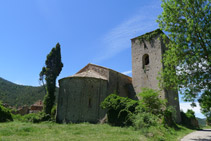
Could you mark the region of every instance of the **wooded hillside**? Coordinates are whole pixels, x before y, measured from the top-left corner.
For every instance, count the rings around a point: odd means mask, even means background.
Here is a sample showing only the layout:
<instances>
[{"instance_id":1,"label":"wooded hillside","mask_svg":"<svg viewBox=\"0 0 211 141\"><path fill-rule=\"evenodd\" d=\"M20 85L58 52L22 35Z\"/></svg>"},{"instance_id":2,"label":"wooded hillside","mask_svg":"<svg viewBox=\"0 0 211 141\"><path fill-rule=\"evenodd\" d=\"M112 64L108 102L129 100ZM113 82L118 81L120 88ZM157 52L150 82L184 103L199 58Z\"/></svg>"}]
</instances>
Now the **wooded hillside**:
<instances>
[{"instance_id":1,"label":"wooded hillside","mask_svg":"<svg viewBox=\"0 0 211 141\"><path fill-rule=\"evenodd\" d=\"M11 106L17 106L30 105L37 101L38 100L43 100L45 93L45 91L43 87L36 87L30 86L18 85L9 81L6 80L0 77L0 101L3 101L1 102L6 103ZM58 91L57 89L56 96L58 95Z\"/></svg>"}]
</instances>

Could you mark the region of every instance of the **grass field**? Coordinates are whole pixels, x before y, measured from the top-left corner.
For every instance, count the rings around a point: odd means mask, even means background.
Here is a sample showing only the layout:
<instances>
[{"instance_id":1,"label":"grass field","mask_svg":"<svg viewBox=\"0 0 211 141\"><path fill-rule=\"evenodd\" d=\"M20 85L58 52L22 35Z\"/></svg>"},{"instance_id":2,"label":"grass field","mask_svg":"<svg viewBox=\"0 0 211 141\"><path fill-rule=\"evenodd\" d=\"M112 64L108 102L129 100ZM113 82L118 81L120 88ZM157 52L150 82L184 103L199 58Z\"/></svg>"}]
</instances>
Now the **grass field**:
<instances>
[{"instance_id":1,"label":"grass field","mask_svg":"<svg viewBox=\"0 0 211 141\"><path fill-rule=\"evenodd\" d=\"M97 124L99 125L85 123L79 124L66 124L46 123L34 124L30 123L16 122L10 122L6 123L0 123L0 139L4 141L5 140L29 140L33 141L44 140L86 140L94 141L101 140L142 140L146 140L146 138L142 135L141 135L139 131L135 131L132 129L116 127L112 127L106 124L102 125Z\"/></svg>"},{"instance_id":2,"label":"grass field","mask_svg":"<svg viewBox=\"0 0 211 141\"><path fill-rule=\"evenodd\" d=\"M189 133L193 131L182 127L176 131L172 129L167 129L163 127L154 127L147 129L135 131L132 127L129 128L113 127L107 124L91 124L87 123L75 124L58 124L51 122L47 122L36 124L24 122L14 121L15 122L0 123L0 140L3 141L27 140L33 141L58 140L62 141L69 140L79 141L83 140L94 141L104 141L102 140L110 141L125 140L123 141L132 140L134 141L139 140L143 141L148 140L176 140Z\"/></svg>"},{"instance_id":3,"label":"grass field","mask_svg":"<svg viewBox=\"0 0 211 141\"><path fill-rule=\"evenodd\" d=\"M204 129L211 129L211 126L206 126L204 127L202 128Z\"/></svg>"}]
</instances>

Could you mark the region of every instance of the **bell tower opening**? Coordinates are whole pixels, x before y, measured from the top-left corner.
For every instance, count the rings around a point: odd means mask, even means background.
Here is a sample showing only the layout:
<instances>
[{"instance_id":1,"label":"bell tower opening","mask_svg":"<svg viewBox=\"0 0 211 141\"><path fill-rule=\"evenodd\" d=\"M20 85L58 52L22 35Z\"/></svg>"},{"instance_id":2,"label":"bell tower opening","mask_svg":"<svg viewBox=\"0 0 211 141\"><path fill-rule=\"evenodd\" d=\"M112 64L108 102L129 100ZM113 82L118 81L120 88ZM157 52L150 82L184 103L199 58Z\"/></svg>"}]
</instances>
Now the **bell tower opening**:
<instances>
[{"instance_id":1,"label":"bell tower opening","mask_svg":"<svg viewBox=\"0 0 211 141\"><path fill-rule=\"evenodd\" d=\"M150 63L149 59L149 55L148 54L144 54L142 58L143 69L145 69L148 64L149 66L149 61Z\"/></svg>"}]
</instances>

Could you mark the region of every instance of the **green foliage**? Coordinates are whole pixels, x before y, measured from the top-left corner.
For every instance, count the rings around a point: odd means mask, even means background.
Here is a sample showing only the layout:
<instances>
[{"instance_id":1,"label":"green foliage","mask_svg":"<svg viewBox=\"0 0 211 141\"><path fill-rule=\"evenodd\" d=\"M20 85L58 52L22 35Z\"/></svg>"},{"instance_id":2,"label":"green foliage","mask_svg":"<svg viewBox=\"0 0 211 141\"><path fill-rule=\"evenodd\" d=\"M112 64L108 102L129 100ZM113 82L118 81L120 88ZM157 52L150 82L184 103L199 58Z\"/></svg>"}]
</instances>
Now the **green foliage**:
<instances>
[{"instance_id":1,"label":"green foliage","mask_svg":"<svg viewBox=\"0 0 211 141\"><path fill-rule=\"evenodd\" d=\"M43 100L44 98L45 93L43 87L36 87L28 86L18 85L3 79L4 78L0 78L0 98L3 103L6 103L11 106L22 106L27 105L29 106L33 104L37 101L39 100ZM57 87L56 94L56 98L58 95L58 89Z\"/></svg>"},{"instance_id":2,"label":"green foliage","mask_svg":"<svg viewBox=\"0 0 211 141\"><path fill-rule=\"evenodd\" d=\"M194 130L188 129L187 128L180 125L176 125L178 126L177 128L167 127L163 125L160 125L160 124L156 126L151 126L148 128L144 128L140 129L141 134L142 134L146 136L148 140L153 141L175 141L182 140L180 139L189 133L193 131Z\"/></svg>"},{"instance_id":3,"label":"green foliage","mask_svg":"<svg viewBox=\"0 0 211 141\"><path fill-rule=\"evenodd\" d=\"M201 96L199 100L198 101L200 105L201 109L201 111L207 118L211 118L211 93L210 93L207 91L205 91Z\"/></svg>"},{"instance_id":4,"label":"green foliage","mask_svg":"<svg viewBox=\"0 0 211 141\"><path fill-rule=\"evenodd\" d=\"M140 115L141 117L142 115L142 119L145 119L145 121L149 121L145 123L145 126L148 127L157 125L161 125L161 123L162 123L167 126L176 127L175 120L175 109L172 107L167 107L166 104L167 101L159 98L159 91L147 88L143 88L141 93L137 95L141 98L139 99L141 99L139 104L136 109L137 109L137 111L138 115L135 116L134 122L135 124L140 120L141 123L141 119L138 119ZM143 121L144 123L144 120L142 120ZM139 124L138 126L140 127Z\"/></svg>"},{"instance_id":5,"label":"green foliage","mask_svg":"<svg viewBox=\"0 0 211 141\"><path fill-rule=\"evenodd\" d=\"M45 112L42 112L38 113L33 113L27 114L23 116L19 115L20 114L16 115L13 115L14 120L25 122L39 123L45 121L50 121L52 120L50 115L48 114L43 113Z\"/></svg>"},{"instance_id":6,"label":"green foliage","mask_svg":"<svg viewBox=\"0 0 211 141\"><path fill-rule=\"evenodd\" d=\"M105 98L105 100L101 103L101 107L104 109L108 109L107 110L108 123L115 126L127 126L132 125L132 118L135 111L136 106L138 105L138 101L133 100L128 98L122 97L119 96L115 94L112 94Z\"/></svg>"},{"instance_id":7,"label":"green foliage","mask_svg":"<svg viewBox=\"0 0 211 141\"><path fill-rule=\"evenodd\" d=\"M24 121L23 118L23 116L19 114L11 114L14 121Z\"/></svg>"},{"instance_id":8,"label":"green foliage","mask_svg":"<svg viewBox=\"0 0 211 141\"><path fill-rule=\"evenodd\" d=\"M41 112L37 114L33 113L25 115L24 118L25 120L30 122L37 123L45 121L50 121L51 120L51 116L48 114L46 114L42 112Z\"/></svg>"},{"instance_id":9,"label":"green foliage","mask_svg":"<svg viewBox=\"0 0 211 141\"><path fill-rule=\"evenodd\" d=\"M176 116L176 111L173 107L169 106L170 107L166 107L166 108L163 112L163 116L162 123L166 126L177 128L177 126L175 122Z\"/></svg>"},{"instance_id":10,"label":"green foliage","mask_svg":"<svg viewBox=\"0 0 211 141\"><path fill-rule=\"evenodd\" d=\"M156 30L148 33L147 33L137 38L141 41L142 40L144 40L149 41L156 36L161 33L164 33L159 29Z\"/></svg>"},{"instance_id":11,"label":"green foliage","mask_svg":"<svg viewBox=\"0 0 211 141\"><path fill-rule=\"evenodd\" d=\"M43 141L47 140L51 141L58 140L64 141L68 140L73 141L99 141L97 140L104 141L124 140L131 141L129 140L137 141L141 139L146 140L146 136L145 138L139 131L134 131L134 129L132 128L128 128L114 127L107 124L91 124L87 123L73 124L59 124L51 122L42 122L38 124L34 124L30 122L24 122L14 121L16 122L1 123L0 126L0 140L13 141L13 140L18 141L25 140L30 141Z\"/></svg>"},{"instance_id":12,"label":"green foliage","mask_svg":"<svg viewBox=\"0 0 211 141\"><path fill-rule=\"evenodd\" d=\"M55 119L57 109L57 105L54 105L51 111L51 117Z\"/></svg>"},{"instance_id":13,"label":"green foliage","mask_svg":"<svg viewBox=\"0 0 211 141\"><path fill-rule=\"evenodd\" d=\"M186 113L187 118L191 119L194 118L195 118L195 112L192 110L188 109Z\"/></svg>"},{"instance_id":14,"label":"green foliage","mask_svg":"<svg viewBox=\"0 0 211 141\"><path fill-rule=\"evenodd\" d=\"M109 95L101 104L101 108L109 110L107 112L108 121L111 125L120 126L127 126L132 125L137 129L158 125L162 123L162 119L163 119L163 123L170 126L176 126L174 121L173 118L173 110L170 108L166 108L166 101L158 98L158 91L146 88L141 91L143 92L138 95L141 99L140 101L136 101L128 98L117 96L119 95L113 94Z\"/></svg>"},{"instance_id":15,"label":"green foliage","mask_svg":"<svg viewBox=\"0 0 211 141\"><path fill-rule=\"evenodd\" d=\"M12 114L11 116L10 110L1 105L1 102L0 105L0 122L1 122L13 121Z\"/></svg>"},{"instance_id":16,"label":"green foliage","mask_svg":"<svg viewBox=\"0 0 211 141\"><path fill-rule=\"evenodd\" d=\"M147 141L147 140L154 141L159 141L163 140L168 141L178 141L182 137L187 134L194 131L181 126L180 125L178 131L173 128L167 128L163 126L152 126L148 128L143 128L140 130L135 130L131 128L114 127L107 124L91 124L87 123L73 124L59 124L51 122L42 122L38 124L34 124L30 122L25 122L13 121L15 122L0 123L0 134L1 140L11 140L9 141L18 140L33 140L31 141L40 140L80 140L93 141L97 140L104 141L124 140L125 141L136 141L140 140Z\"/></svg>"},{"instance_id":17,"label":"green foliage","mask_svg":"<svg viewBox=\"0 0 211 141\"><path fill-rule=\"evenodd\" d=\"M47 93L45 96L44 101L44 112L47 114L51 114L51 111L53 107L55 100L55 94L54 96L56 85L56 79L60 73L62 69L63 65L63 63L61 61L61 52L60 45L61 44L57 43L55 49L54 47L48 55L47 56L47 60L46 58L45 64L46 66L42 68L42 71L40 73L40 79L42 82L45 77Z\"/></svg>"},{"instance_id":18,"label":"green foliage","mask_svg":"<svg viewBox=\"0 0 211 141\"><path fill-rule=\"evenodd\" d=\"M149 112L139 112L138 114L134 115L133 124L133 125L135 128L136 129L148 128L152 126L155 126L160 124L159 121L160 121L159 117Z\"/></svg>"},{"instance_id":19,"label":"green foliage","mask_svg":"<svg viewBox=\"0 0 211 141\"><path fill-rule=\"evenodd\" d=\"M168 89L172 89L185 88L180 91L185 90L182 94L185 100L193 102L199 98L199 94L206 95L211 94L211 85L210 81L211 75L211 36L211 21L210 23L211 16L210 12L211 6L211 0L162 0L162 6L163 10L162 14L158 17L158 21L160 28L168 33L168 36L171 41L168 43L167 48L168 50L164 53L163 62L165 67L164 68L161 75L160 80L163 87ZM204 101L203 105L204 105L203 109L210 108L211 106L209 101L206 105ZM175 73L175 67L178 70Z\"/></svg>"},{"instance_id":20,"label":"green foliage","mask_svg":"<svg viewBox=\"0 0 211 141\"><path fill-rule=\"evenodd\" d=\"M141 98L140 103L141 109L145 111L143 112L149 112L158 116L161 114L162 114L164 107L165 109L166 100L163 100L158 97L159 95L159 91L158 91L151 89L147 88L143 88L141 93L140 93L137 95Z\"/></svg>"},{"instance_id":21,"label":"green foliage","mask_svg":"<svg viewBox=\"0 0 211 141\"><path fill-rule=\"evenodd\" d=\"M197 118L196 120L195 114L193 110L189 110L189 108L185 114L182 110L181 113L181 124L189 128L196 129L194 128L199 128ZM197 122L197 124L192 123L194 122Z\"/></svg>"},{"instance_id":22,"label":"green foliage","mask_svg":"<svg viewBox=\"0 0 211 141\"><path fill-rule=\"evenodd\" d=\"M147 41L153 46L154 39L153 41L152 39L159 35L163 35L161 36L166 37L166 35L161 31L163 30L158 29L156 30L155 30L151 32L149 32L143 35L138 37L137 39L138 39L140 43L144 43L144 48L147 48L145 41Z\"/></svg>"}]
</instances>

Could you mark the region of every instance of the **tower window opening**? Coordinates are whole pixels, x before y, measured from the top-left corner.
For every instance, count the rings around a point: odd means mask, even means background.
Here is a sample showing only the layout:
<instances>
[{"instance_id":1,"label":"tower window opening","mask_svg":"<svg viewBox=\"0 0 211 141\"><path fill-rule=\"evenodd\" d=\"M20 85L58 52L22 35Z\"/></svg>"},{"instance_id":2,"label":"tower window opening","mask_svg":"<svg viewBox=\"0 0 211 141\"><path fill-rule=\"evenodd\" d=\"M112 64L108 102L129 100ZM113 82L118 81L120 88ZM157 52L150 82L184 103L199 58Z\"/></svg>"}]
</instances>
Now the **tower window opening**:
<instances>
[{"instance_id":1,"label":"tower window opening","mask_svg":"<svg viewBox=\"0 0 211 141\"><path fill-rule=\"evenodd\" d=\"M147 65L149 65L149 56L150 55L146 54L144 55L143 55L142 59L143 65L143 69L147 69L144 67Z\"/></svg>"}]
</instances>

